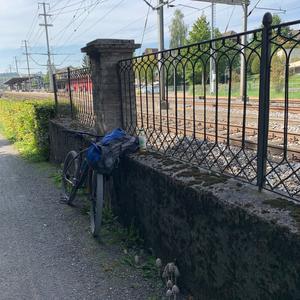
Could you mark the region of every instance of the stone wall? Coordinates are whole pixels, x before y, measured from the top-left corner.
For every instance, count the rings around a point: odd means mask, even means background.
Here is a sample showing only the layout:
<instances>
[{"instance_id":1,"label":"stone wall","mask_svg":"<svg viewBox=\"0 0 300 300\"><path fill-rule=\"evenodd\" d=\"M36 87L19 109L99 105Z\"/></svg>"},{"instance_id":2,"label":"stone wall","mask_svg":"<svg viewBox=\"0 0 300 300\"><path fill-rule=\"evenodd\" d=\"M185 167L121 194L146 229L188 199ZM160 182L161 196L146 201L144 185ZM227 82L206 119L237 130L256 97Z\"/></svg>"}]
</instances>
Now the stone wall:
<instances>
[{"instance_id":1,"label":"stone wall","mask_svg":"<svg viewBox=\"0 0 300 300\"><path fill-rule=\"evenodd\" d=\"M300 238L299 234L300 210L298 205L267 192L259 193L256 188L225 177L212 175L198 169L164 157L156 153L136 154L123 159L110 180L107 198L111 199L114 212L122 223L129 226L133 223L139 228L147 248L152 248L156 256L160 257L166 262L176 260L181 273L180 287L185 287L194 295L194 299L222 299L227 300L245 299L250 300L254 299L273 300L300 299ZM66 151L84 145L84 140L71 137L64 131L62 125L52 122L50 129L51 141L58 141L51 145L51 158L57 162L62 161Z\"/></svg>"},{"instance_id":2,"label":"stone wall","mask_svg":"<svg viewBox=\"0 0 300 300\"><path fill-rule=\"evenodd\" d=\"M71 120L66 119L64 120L54 120L50 121L49 126L50 151L50 161L54 163L59 164L63 163L66 156L69 151L74 150L78 150L83 149L89 145L88 140L82 136L76 135L68 130L83 130L87 131L87 129L79 128L73 127L75 126L70 127Z\"/></svg>"}]
</instances>

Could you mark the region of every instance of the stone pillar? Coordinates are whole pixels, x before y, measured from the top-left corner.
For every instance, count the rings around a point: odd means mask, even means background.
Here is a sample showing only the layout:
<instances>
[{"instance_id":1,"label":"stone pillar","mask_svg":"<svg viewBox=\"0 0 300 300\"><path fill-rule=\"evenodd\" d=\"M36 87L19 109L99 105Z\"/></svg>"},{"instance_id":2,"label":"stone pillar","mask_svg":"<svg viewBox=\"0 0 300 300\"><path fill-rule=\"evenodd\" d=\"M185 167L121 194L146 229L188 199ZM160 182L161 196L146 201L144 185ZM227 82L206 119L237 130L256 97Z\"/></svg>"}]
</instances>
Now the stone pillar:
<instances>
[{"instance_id":1,"label":"stone pillar","mask_svg":"<svg viewBox=\"0 0 300 300\"><path fill-rule=\"evenodd\" d=\"M133 57L134 50L140 47L140 45L134 43L134 40L104 39L97 39L87 44L81 51L87 54L90 58L91 70L91 74L93 86L93 101L96 120L96 129L101 135L117 127L122 127L122 116L121 89L119 71L119 61ZM132 86L132 91L134 91L134 80L130 80L129 84Z\"/></svg>"}]
</instances>

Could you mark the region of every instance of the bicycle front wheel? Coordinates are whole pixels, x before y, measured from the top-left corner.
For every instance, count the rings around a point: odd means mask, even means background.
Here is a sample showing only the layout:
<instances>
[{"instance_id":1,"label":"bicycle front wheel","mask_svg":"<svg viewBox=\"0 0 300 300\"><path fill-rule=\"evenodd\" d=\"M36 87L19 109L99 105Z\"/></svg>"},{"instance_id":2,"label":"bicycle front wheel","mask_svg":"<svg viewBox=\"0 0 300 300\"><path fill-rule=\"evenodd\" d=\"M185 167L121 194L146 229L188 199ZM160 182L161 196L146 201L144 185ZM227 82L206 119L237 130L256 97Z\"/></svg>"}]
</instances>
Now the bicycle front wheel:
<instances>
[{"instance_id":1,"label":"bicycle front wheel","mask_svg":"<svg viewBox=\"0 0 300 300\"><path fill-rule=\"evenodd\" d=\"M62 183L64 195L64 197L67 203L70 204L72 203L75 197L77 185L79 174L79 164L80 166L78 154L76 151L70 151L67 155L64 162L62 178Z\"/></svg>"},{"instance_id":2,"label":"bicycle front wheel","mask_svg":"<svg viewBox=\"0 0 300 300\"><path fill-rule=\"evenodd\" d=\"M97 173L93 171L90 177L90 198L91 202L90 207L90 222L91 232L94 238L95 237L99 237L100 235L101 226L102 218L102 212L104 200L104 179L102 174L97 174Z\"/></svg>"}]
</instances>

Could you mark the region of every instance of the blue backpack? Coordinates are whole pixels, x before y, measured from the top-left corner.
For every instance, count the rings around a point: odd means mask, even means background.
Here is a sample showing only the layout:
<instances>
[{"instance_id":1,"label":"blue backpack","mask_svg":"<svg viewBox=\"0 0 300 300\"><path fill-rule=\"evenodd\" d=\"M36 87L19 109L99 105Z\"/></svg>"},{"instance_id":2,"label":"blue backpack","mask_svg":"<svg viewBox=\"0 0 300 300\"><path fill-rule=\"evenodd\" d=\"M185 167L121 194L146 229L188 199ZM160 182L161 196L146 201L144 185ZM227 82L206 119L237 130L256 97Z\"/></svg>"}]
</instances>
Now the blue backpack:
<instances>
[{"instance_id":1,"label":"blue backpack","mask_svg":"<svg viewBox=\"0 0 300 300\"><path fill-rule=\"evenodd\" d=\"M124 155L129 153L133 153L137 151L139 147L139 143L138 138L126 134L126 132L119 128L109 133L103 137L101 141L97 143L93 143L88 149L87 154L87 160L90 166L99 173L108 175L112 173L113 169L117 167L119 162L120 157L124 156Z\"/></svg>"}]
</instances>

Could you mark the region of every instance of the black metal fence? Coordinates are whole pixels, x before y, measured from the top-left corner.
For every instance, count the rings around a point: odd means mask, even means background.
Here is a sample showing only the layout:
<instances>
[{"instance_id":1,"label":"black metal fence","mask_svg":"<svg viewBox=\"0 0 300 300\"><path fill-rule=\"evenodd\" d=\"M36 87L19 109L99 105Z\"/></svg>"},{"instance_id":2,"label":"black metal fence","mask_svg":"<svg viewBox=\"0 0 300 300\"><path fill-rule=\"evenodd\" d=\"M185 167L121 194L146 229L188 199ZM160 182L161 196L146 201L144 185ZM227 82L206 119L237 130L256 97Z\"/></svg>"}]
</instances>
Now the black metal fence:
<instances>
[{"instance_id":1,"label":"black metal fence","mask_svg":"<svg viewBox=\"0 0 300 300\"><path fill-rule=\"evenodd\" d=\"M132 133L138 134L141 129L145 131L148 147L184 161L221 173L225 173L253 184L300 200L300 42L299 21L272 26L272 15L265 14L262 28L195 44L120 61L120 73L122 94L123 122L125 129Z\"/></svg>"},{"instance_id":2,"label":"black metal fence","mask_svg":"<svg viewBox=\"0 0 300 300\"><path fill-rule=\"evenodd\" d=\"M93 105L92 82L89 68L75 69L71 70L69 67L66 72L60 72L54 75L53 74L54 91L56 107L57 116L62 117L70 117L84 125L90 126L94 126L95 120Z\"/></svg>"}]
</instances>

